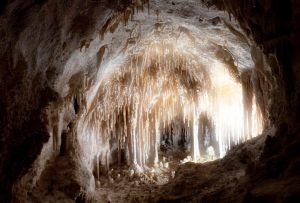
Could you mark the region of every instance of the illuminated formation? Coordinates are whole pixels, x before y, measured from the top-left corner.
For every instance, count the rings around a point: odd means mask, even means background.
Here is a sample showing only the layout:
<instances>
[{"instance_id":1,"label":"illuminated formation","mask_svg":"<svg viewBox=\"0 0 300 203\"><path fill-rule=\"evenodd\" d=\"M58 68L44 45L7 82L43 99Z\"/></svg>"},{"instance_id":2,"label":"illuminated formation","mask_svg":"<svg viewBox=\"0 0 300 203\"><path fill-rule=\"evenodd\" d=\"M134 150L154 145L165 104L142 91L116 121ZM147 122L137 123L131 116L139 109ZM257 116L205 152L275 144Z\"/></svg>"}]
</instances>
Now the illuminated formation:
<instances>
[{"instance_id":1,"label":"illuminated formation","mask_svg":"<svg viewBox=\"0 0 300 203\"><path fill-rule=\"evenodd\" d=\"M159 162L159 153L161 145L169 145L176 149L182 146L190 155L193 162L201 162L225 156L227 150L234 144L240 143L261 133L263 125L260 112L252 92L250 92L251 105L245 105L243 94L243 89L240 79L233 75L227 65L216 59L212 61L201 62L194 47L195 41L188 32L183 32L181 27L181 34L170 34L166 37L155 30L149 38L139 41L139 46L125 47L122 51L126 54L124 61L111 71L106 73L92 103L93 109L88 111L84 130L90 139L96 138L96 144L90 147L96 152L97 165L109 166L114 151L119 152L118 159L125 155L127 163L136 169L142 169L148 166L157 166Z\"/></svg>"}]
</instances>

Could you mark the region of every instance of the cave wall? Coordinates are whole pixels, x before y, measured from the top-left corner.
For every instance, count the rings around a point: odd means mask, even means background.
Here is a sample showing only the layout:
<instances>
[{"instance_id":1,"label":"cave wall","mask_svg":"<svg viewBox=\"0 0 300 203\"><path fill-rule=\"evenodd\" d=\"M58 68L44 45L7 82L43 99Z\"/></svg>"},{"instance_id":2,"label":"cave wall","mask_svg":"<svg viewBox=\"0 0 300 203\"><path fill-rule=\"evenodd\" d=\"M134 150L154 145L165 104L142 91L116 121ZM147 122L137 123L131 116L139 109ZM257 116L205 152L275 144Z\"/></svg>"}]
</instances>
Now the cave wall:
<instances>
[{"instance_id":1,"label":"cave wall","mask_svg":"<svg viewBox=\"0 0 300 203\"><path fill-rule=\"evenodd\" d=\"M1 50L0 55L0 129L1 133L0 152L1 156L0 169L0 199L6 202L10 200L17 201L25 201L45 169L45 165L49 165L49 170L45 171L47 177L57 163L65 170L66 174L50 174L53 178L57 175L57 187L63 190L68 187L72 189L68 194L72 199L76 199L76 195L80 194L81 189L79 185L85 185L84 179L77 180L75 175L85 177L89 180L93 178L90 169L83 168L92 163L85 163L82 157L78 156L80 147L77 138L77 119L84 110L82 102L82 89L93 85L97 70L104 56L103 47L92 47L99 50L93 52L91 57L90 47L93 40L111 41L111 36L104 40L104 34L114 32L120 23L127 23L133 8L140 8L145 1L121 1L117 0L109 1L83 1L77 0L55 1L40 0L20 1L1 1L0 8L0 34L2 39L0 43ZM68 152L69 160L64 160L56 157L61 154L61 134L68 135ZM59 185L67 174L72 176L72 180L67 186ZM86 190L94 186L94 182L88 182ZM67 169L73 167L73 171ZM54 180L42 180L48 182ZM61 164L66 162L70 165Z\"/></svg>"},{"instance_id":2,"label":"cave wall","mask_svg":"<svg viewBox=\"0 0 300 203\"><path fill-rule=\"evenodd\" d=\"M52 148L53 143L49 142L56 130L49 134L49 126L55 126L54 122L58 122L58 115L61 109L62 98L56 90L55 84L58 76L64 72L68 60L73 52L80 49L89 40L89 36L96 26L100 28L104 25L106 18L115 2L69 1L9 1L1 3L0 33L1 37L0 66L0 130L1 134L0 151L1 156L0 171L0 197L2 201L8 202L11 197L12 184L30 170L34 161L38 161L50 156L48 148ZM52 102L58 110L51 113L53 123L48 123L49 107ZM122 10L122 5L113 8ZM66 106L73 101L66 101ZM32 174L38 171L31 171Z\"/></svg>"},{"instance_id":3,"label":"cave wall","mask_svg":"<svg viewBox=\"0 0 300 203\"><path fill-rule=\"evenodd\" d=\"M263 89L263 94L268 94L270 98L274 98L268 106L270 114L270 119L272 123L277 125L282 122L290 122L292 126L293 120L298 118L299 112L299 80L300 76L299 69L299 26L298 20L300 16L299 1L287 0L289 1L278 1L266 0L262 1L252 0L235 1L227 0L212 0L210 1L205 1L209 6L214 5L218 8L227 11L229 15L233 15L239 22L246 34L251 38L253 43L252 56L256 61L262 51L265 62L272 68L271 77L275 78L276 86L273 90L267 89ZM267 75L263 75L262 83L271 78ZM259 70L262 70L262 67L255 67Z\"/></svg>"},{"instance_id":4,"label":"cave wall","mask_svg":"<svg viewBox=\"0 0 300 203\"><path fill-rule=\"evenodd\" d=\"M227 11L230 15L234 15L252 42L252 56L256 65L255 82L256 94L260 94L269 113L270 125L274 125L277 129L274 137L268 136L266 140L262 155L259 161L249 164L246 175L250 178L246 186L247 190L247 194L243 197L243 202L295 202L299 201L299 150L300 143L299 134L299 119L300 101L299 92L300 76L299 71L300 61L299 63L300 52L299 25L298 20L300 16L300 2L291 0L286 1L272 0L257 1L219 0L214 0L210 1L206 1L208 6L215 5L220 9ZM271 67L271 72L268 73L266 66ZM267 84L271 81L271 85Z\"/></svg>"}]
</instances>

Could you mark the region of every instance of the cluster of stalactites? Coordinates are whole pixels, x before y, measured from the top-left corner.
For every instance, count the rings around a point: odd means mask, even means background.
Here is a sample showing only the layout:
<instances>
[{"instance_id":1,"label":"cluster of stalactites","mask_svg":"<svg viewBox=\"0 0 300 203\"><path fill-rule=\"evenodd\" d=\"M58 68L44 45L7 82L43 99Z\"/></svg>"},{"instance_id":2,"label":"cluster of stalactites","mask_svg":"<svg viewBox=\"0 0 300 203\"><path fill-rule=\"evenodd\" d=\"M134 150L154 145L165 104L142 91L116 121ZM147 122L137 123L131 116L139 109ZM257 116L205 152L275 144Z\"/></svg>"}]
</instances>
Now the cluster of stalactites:
<instances>
[{"instance_id":1,"label":"cluster of stalactites","mask_svg":"<svg viewBox=\"0 0 300 203\"><path fill-rule=\"evenodd\" d=\"M255 104L255 97L252 97L251 105L244 105L244 101L242 85L232 78L227 69L220 63L211 64L209 69L195 60L191 60L189 55L184 53L171 44L159 42L148 45L130 57L126 63L110 76L101 86L98 92L97 98L94 102L95 109L88 114L88 123L98 136L102 137L99 149L103 143L113 145L102 140L116 140L117 149L124 149L127 153L127 164L135 166L149 166L158 164L159 160L158 154L161 136L167 127L173 123L175 119L180 118L185 129L184 136L190 139L190 153L194 161L201 161L201 153L203 147L213 147L209 145L203 145L203 136L209 136L214 138L215 142L213 146L222 158L232 144L236 144L257 135L262 127L259 120L259 112ZM171 134L177 142L182 131L178 130ZM199 118L206 116L206 123L210 123L209 127ZM106 152L104 156L108 159L107 153L112 152ZM106 148L110 150L114 147L110 146ZM110 164L107 160L103 164ZM209 131L204 129L210 127Z\"/></svg>"}]
</instances>

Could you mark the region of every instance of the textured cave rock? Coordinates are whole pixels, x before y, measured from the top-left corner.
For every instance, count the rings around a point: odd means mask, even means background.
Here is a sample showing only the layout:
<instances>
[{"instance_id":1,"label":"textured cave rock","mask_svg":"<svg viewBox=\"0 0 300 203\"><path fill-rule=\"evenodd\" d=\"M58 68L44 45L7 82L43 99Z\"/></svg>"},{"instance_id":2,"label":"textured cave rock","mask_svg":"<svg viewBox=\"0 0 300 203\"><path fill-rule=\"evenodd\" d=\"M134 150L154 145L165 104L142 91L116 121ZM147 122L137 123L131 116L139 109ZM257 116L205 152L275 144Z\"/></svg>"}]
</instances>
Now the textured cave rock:
<instances>
[{"instance_id":1,"label":"textured cave rock","mask_svg":"<svg viewBox=\"0 0 300 203\"><path fill-rule=\"evenodd\" d=\"M239 21L241 25L248 33L262 50L272 70L273 75L276 79L278 86L269 96L276 98L269 108L271 120L274 122L277 128L276 136L267 138L263 154L259 162L248 171L250 175L253 189L247 195L245 199L250 202L264 201L265 202L291 202L299 200L299 176L290 170L299 170L298 160L299 152L294 148L299 145L299 90L299 60L296 59L299 57L299 24L296 23L299 16L299 2L293 1L279 2L281 1L244 1L240 2L236 1L214 1L217 7L224 9L235 16ZM268 89L263 89L264 94L269 94Z\"/></svg>"},{"instance_id":2,"label":"textured cave rock","mask_svg":"<svg viewBox=\"0 0 300 203\"><path fill-rule=\"evenodd\" d=\"M80 116L84 111L80 94L93 83L93 78L97 73L96 64L101 64L106 47L100 47L95 64L90 64L84 74L80 68L72 75L68 75L71 59L82 56L80 52L89 49L95 28L99 30L100 36L114 32L120 21L128 21L133 8L141 8L143 1L78 1L50 1L44 0L12 1L6 0L0 4L0 123L0 198L3 202L22 201L43 202L43 197L55 201L84 201L95 189L93 173L84 157L80 156L80 144L73 132ZM155 188L153 194L140 201L177 202L195 201L212 202L289 202L299 201L300 181L299 147L300 143L299 128L300 103L299 98L300 79L299 54L299 28L300 8L299 1L292 0L284 1L251 1L213 0L205 2L208 7L214 6L236 17L246 35L239 36L246 38L251 46L251 54L255 64L255 86L256 96L262 107L268 128L274 126L277 130L271 133L266 132L264 137L257 138L235 148L223 159L206 165L192 164L183 165L178 171L178 175L173 181L161 188ZM72 89L63 96L56 91L63 88L66 83ZM219 24L219 18L210 19L212 24ZM85 63L78 59L78 67ZM62 120L63 126L47 122L58 123ZM187 11L181 15L194 15ZM66 139L59 139L63 133ZM193 190L188 188L196 187L200 190ZM56 87L58 79L62 81ZM34 193L40 193L38 199ZM265 71L269 66L272 71ZM77 50L78 55L72 55ZM64 115L60 116L63 108ZM68 149L65 155L64 148ZM48 190L47 194L42 193Z\"/></svg>"},{"instance_id":3,"label":"textured cave rock","mask_svg":"<svg viewBox=\"0 0 300 203\"><path fill-rule=\"evenodd\" d=\"M51 150L52 144L49 144L49 137L45 115L45 107L51 102L56 101L59 105L62 101L58 94L54 90L53 84L57 77L62 72L70 54L75 49L79 49L81 41L88 37L92 25L95 25L96 20L93 15L84 13L86 6L83 2L78 1L76 2L66 1L62 3L58 1L35 1L19 2L15 1L6 5L1 17L1 35L3 40L1 44L1 123L1 196L4 201L11 197L12 185L14 181L30 171L31 174L40 174L43 169L43 163L35 167L31 167L35 159L46 161L51 155ZM106 13L101 6L87 5L95 12ZM74 112L71 112L69 118L66 118L68 123L74 119ZM105 23L101 16L96 16L100 18L98 21L100 27ZM58 119L57 115L53 115L55 121ZM35 182L29 175L28 180ZM77 8L81 8L79 13Z\"/></svg>"},{"instance_id":4,"label":"textured cave rock","mask_svg":"<svg viewBox=\"0 0 300 203\"><path fill-rule=\"evenodd\" d=\"M240 24L247 33L256 43L265 55L267 62L271 65L273 77L277 80L278 88L274 94L281 98L275 101L274 108L271 108L272 114L272 120L276 123L280 122L288 117L297 117L299 108L298 95L299 84L298 80L299 76L299 61L295 58L299 58L299 24L296 22L299 17L299 2L295 1L288 1L284 2L278 1L215 1L207 1L215 5L219 8L225 10L230 14L236 17ZM261 51L257 50L253 52L256 55Z\"/></svg>"}]
</instances>

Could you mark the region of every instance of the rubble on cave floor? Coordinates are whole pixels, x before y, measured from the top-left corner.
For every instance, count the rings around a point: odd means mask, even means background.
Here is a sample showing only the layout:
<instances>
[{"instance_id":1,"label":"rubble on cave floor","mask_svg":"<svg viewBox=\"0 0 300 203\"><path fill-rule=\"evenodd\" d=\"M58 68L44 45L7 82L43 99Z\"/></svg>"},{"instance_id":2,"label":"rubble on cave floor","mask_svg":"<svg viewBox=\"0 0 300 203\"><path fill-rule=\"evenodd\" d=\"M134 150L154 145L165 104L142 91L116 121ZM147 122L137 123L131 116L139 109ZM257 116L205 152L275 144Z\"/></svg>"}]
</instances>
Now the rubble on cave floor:
<instances>
[{"instance_id":1,"label":"rubble on cave floor","mask_svg":"<svg viewBox=\"0 0 300 203\"><path fill-rule=\"evenodd\" d=\"M205 201L212 202L217 201L222 196L228 198L227 202L234 201L241 201L242 195L240 197L235 194L240 193L245 195L246 191L245 185L248 179L246 172L247 168L257 160L262 152L266 136L262 135L243 144L236 146L222 159L204 163L196 163L188 162L181 165L178 159L177 165L169 164L170 168L162 168L158 167L156 173L151 173L151 170L139 174L132 172L127 168L111 169L107 176L103 176L96 183L97 187L93 202L172 202L182 202ZM162 159L165 160L164 164L170 160Z\"/></svg>"},{"instance_id":2,"label":"rubble on cave floor","mask_svg":"<svg viewBox=\"0 0 300 203\"><path fill-rule=\"evenodd\" d=\"M160 154L160 162L155 166L151 167L139 168L141 167L132 168L123 165L121 166L112 166L108 172L104 172L99 178L96 182L96 191L94 197L95 202L140 202L153 202L159 191L162 186L166 184L175 177L175 172L180 165L182 164L182 160L185 159L186 153L177 151L175 152L170 150Z\"/></svg>"}]
</instances>

